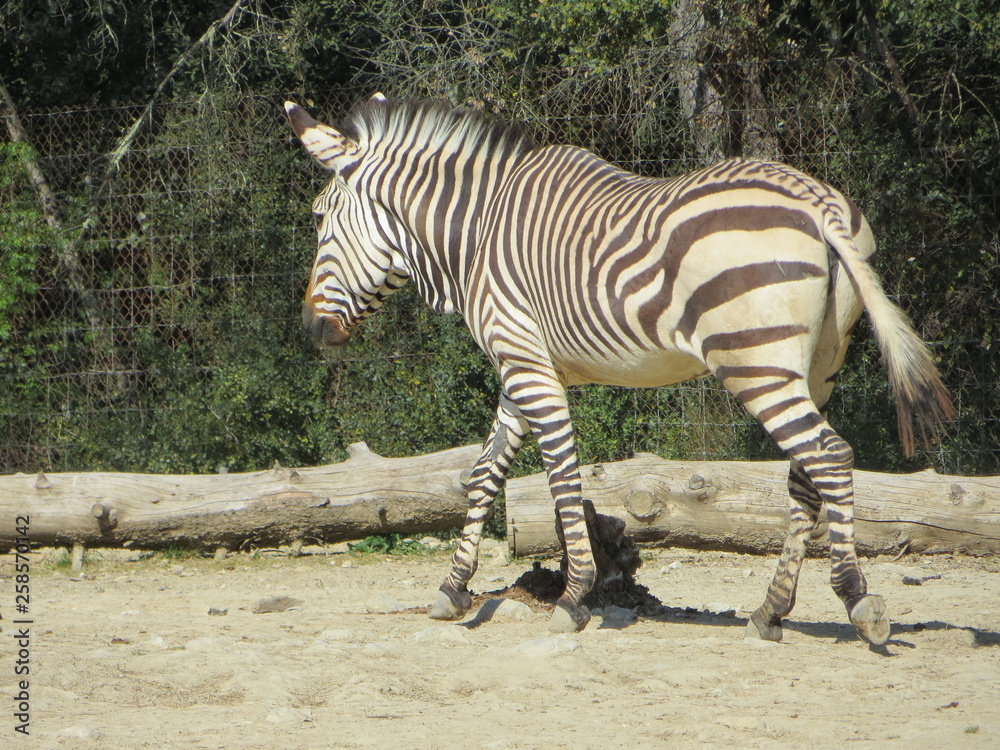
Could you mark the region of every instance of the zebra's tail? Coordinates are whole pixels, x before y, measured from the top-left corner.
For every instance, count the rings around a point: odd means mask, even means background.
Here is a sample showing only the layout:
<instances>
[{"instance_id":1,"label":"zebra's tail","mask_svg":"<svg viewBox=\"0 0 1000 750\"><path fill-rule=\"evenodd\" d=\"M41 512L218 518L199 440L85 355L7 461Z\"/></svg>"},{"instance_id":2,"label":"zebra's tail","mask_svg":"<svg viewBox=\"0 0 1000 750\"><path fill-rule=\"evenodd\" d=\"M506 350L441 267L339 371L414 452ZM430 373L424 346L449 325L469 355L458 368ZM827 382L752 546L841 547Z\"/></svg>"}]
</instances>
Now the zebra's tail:
<instances>
[{"instance_id":1,"label":"zebra's tail","mask_svg":"<svg viewBox=\"0 0 1000 750\"><path fill-rule=\"evenodd\" d=\"M906 457L912 455L914 446L914 416L925 447L939 441L946 421L954 418L955 410L928 349L916 332L903 311L889 300L872 268L863 255L840 217L835 217L827 226L825 236L852 280L872 323L878 343L887 367L890 383L896 399L899 433Z\"/></svg>"}]
</instances>

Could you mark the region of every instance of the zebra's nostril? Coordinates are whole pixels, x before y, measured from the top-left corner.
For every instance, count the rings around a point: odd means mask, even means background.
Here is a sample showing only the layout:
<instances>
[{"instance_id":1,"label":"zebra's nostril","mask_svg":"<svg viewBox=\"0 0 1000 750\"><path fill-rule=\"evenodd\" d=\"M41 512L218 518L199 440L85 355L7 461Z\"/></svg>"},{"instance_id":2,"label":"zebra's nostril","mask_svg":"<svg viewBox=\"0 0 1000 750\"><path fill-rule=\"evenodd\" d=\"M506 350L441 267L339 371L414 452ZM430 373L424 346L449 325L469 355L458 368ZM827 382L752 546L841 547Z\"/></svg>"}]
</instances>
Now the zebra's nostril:
<instances>
[{"instance_id":1,"label":"zebra's nostril","mask_svg":"<svg viewBox=\"0 0 1000 750\"><path fill-rule=\"evenodd\" d=\"M319 329L317 330L314 323L314 337L322 344L328 346L340 346L346 344L349 340L351 336L350 332L344 328L339 318L329 317L318 318Z\"/></svg>"}]
</instances>

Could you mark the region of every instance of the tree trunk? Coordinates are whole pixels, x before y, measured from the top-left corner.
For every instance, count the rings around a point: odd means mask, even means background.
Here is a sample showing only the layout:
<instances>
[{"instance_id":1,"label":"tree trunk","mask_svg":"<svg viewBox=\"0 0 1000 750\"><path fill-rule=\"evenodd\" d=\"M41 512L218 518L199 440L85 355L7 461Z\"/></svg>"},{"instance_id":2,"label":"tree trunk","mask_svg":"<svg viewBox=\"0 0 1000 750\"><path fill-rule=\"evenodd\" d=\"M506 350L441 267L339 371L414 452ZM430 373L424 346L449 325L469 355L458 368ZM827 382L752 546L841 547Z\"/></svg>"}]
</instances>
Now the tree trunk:
<instances>
[{"instance_id":1,"label":"tree trunk","mask_svg":"<svg viewBox=\"0 0 1000 750\"><path fill-rule=\"evenodd\" d=\"M787 462L671 462L650 454L641 454L630 461L583 467L583 492L599 513L623 519L627 533L639 542L662 542L679 547L771 553L781 550L788 526ZM855 471L858 550L865 554L903 551L1000 554L1000 477L978 478L942 476L930 470L907 476ZM558 550L551 497L543 474L508 481L506 499L508 541L513 554L521 556ZM824 517L812 536L826 548L827 525Z\"/></svg>"},{"instance_id":2,"label":"tree trunk","mask_svg":"<svg viewBox=\"0 0 1000 750\"><path fill-rule=\"evenodd\" d=\"M480 446L468 446L419 457L393 459L380 457L361 443L352 446L347 462L318 468L286 469L276 465L274 470L243 474L178 476L101 473L0 476L0 548L12 548L18 535L27 536L32 544L76 544L146 548L171 545L234 549L245 547L318 540L329 542L359 538L378 533L415 533L461 527L468 505L463 480L481 451Z\"/></svg>"},{"instance_id":3,"label":"tree trunk","mask_svg":"<svg viewBox=\"0 0 1000 750\"><path fill-rule=\"evenodd\" d=\"M764 160L781 160L781 152L774 119L774 109L766 99L761 81L762 73L760 60L748 59L740 63L739 67L742 73L742 82L740 88L742 95L742 117L740 127L739 153L742 157Z\"/></svg>"},{"instance_id":4,"label":"tree trunk","mask_svg":"<svg viewBox=\"0 0 1000 750\"><path fill-rule=\"evenodd\" d=\"M725 100L710 65L706 63L705 55L710 29L703 13L703 3L696 0L679 0L675 7L675 17L669 29L670 44L677 53L671 71L678 91L681 116L690 129L693 145L700 164L706 166L716 163L727 156L728 119L725 109Z\"/></svg>"}]
</instances>

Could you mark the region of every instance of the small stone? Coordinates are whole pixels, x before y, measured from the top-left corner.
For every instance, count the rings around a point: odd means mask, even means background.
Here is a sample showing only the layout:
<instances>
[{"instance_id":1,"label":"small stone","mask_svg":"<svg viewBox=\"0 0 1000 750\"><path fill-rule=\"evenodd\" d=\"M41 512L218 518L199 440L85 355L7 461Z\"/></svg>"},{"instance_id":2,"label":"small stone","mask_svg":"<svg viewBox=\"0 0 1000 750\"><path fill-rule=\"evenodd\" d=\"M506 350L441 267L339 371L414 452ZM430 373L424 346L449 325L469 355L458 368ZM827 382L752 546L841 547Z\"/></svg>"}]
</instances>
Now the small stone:
<instances>
[{"instance_id":1,"label":"small stone","mask_svg":"<svg viewBox=\"0 0 1000 750\"><path fill-rule=\"evenodd\" d=\"M530 607L524 603L509 599L504 599L496 609L492 617L493 620L508 621L523 621L532 619L533 613Z\"/></svg>"},{"instance_id":2,"label":"small stone","mask_svg":"<svg viewBox=\"0 0 1000 750\"><path fill-rule=\"evenodd\" d=\"M624 608L614 605L603 608L600 612L602 619L602 627L622 627L634 623L637 619L637 614L635 610Z\"/></svg>"},{"instance_id":3,"label":"small stone","mask_svg":"<svg viewBox=\"0 0 1000 750\"><path fill-rule=\"evenodd\" d=\"M890 563L883 563L877 566L876 570L890 576L897 577L897 579L905 579L910 578L919 579L923 578L922 571L914 567L888 562Z\"/></svg>"},{"instance_id":4,"label":"small stone","mask_svg":"<svg viewBox=\"0 0 1000 750\"><path fill-rule=\"evenodd\" d=\"M506 542L492 539L483 539L479 547L480 556L490 559L498 563L505 564L509 559L509 550Z\"/></svg>"},{"instance_id":5,"label":"small stone","mask_svg":"<svg viewBox=\"0 0 1000 750\"><path fill-rule=\"evenodd\" d=\"M420 544L430 549L436 549L442 546L442 541L434 537L429 536L425 536L419 540Z\"/></svg>"},{"instance_id":6,"label":"small stone","mask_svg":"<svg viewBox=\"0 0 1000 750\"><path fill-rule=\"evenodd\" d=\"M415 634L414 638L418 641L442 643L447 644L467 644L469 641L466 629L460 626L454 625L436 626L425 629Z\"/></svg>"},{"instance_id":7,"label":"small stone","mask_svg":"<svg viewBox=\"0 0 1000 750\"><path fill-rule=\"evenodd\" d=\"M321 632L317 637L316 642L339 642L350 641L353 637L353 631L349 629L329 629Z\"/></svg>"},{"instance_id":8,"label":"small stone","mask_svg":"<svg viewBox=\"0 0 1000 750\"><path fill-rule=\"evenodd\" d=\"M366 611L370 614L384 614L397 613L403 611L404 607L398 599L391 595L386 593L379 593L370 598L365 605Z\"/></svg>"},{"instance_id":9,"label":"small stone","mask_svg":"<svg viewBox=\"0 0 1000 750\"><path fill-rule=\"evenodd\" d=\"M349 559L344 561L340 566L342 568L352 568L356 567L355 563ZM336 564L336 562L333 563Z\"/></svg>"},{"instance_id":10,"label":"small stone","mask_svg":"<svg viewBox=\"0 0 1000 750\"><path fill-rule=\"evenodd\" d=\"M923 584L923 580L921 578L909 576L902 576L902 584L912 586L920 586Z\"/></svg>"},{"instance_id":11,"label":"small stone","mask_svg":"<svg viewBox=\"0 0 1000 750\"><path fill-rule=\"evenodd\" d=\"M228 614L228 608L221 608L210 607L206 613L210 616L224 616Z\"/></svg>"},{"instance_id":12,"label":"small stone","mask_svg":"<svg viewBox=\"0 0 1000 750\"><path fill-rule=\"evenodd\" d=\"M312 721L312 710L308 708L295 708L286 706L275 709L266 717L266 721L275 723L292 722L305 722Z\"/></svg>"},{"instance_id":13,"label":"small stone","mask_svg":"<svg viewBox=\"0 0 1000 750\"><path fill-rule=\"evenodd\" d=\"M753 570L751 569L747 569L743 571L743 577L745 578L749 578L754 576L755 575Z\"/></svg>"},{"instance_id":14,"label":"small stone","mask_svg":"<svg viewBox=\"0 0 1000 750\"><path fill-rule=\"evenodd\" d=\"M711 604L706 604L701 607L702 610L723 617L734 617L737 609L725 603L709 603Z\"/></svg>"},{"instance_id":15,"label":"small stone","mask_svg":"<svg viewBox=\"0 0 1000 750\"><path fill-rule=\"evenodd\" d=\"M201 652L224 652L228 650L228 643L225 639L216 637L203 637L191 640L184 644L186 650Z\"/></svg>"},{"instance_id":16,"label":"small stone","mask_svg":"<svg viewBox=\"0 0 1000 750\"><path fill-rule=\"evenodd\" d=\"M65 737L84 739L93 739L101 737L102 733L97 729L80 725L76 725L59 730L58 734Z\"/></svg>"},{"instance_id":17,"label":"small stone","mask_svg":"<svg viewBox=\"0 0 1000 750\"><path fill-rule=\"evenodd\" d=\"M302 601L286 596L277 596L258 601L251 609L251 613L258 614L273 613L286 611L303 603Z\"/></svg>"},{"instance_id":18,"label":"small stone","mask_svg":"<svg viewBox=\"0 0 1000 750\"><path fill-rule=\"evenodd\" d=\"M517 650L523 654L530 657L552 656L571 652L580 648L580 644L575 641L564 638L556 637L546 637L525 641L517 646Z\"/></svg>"}]
</instances>

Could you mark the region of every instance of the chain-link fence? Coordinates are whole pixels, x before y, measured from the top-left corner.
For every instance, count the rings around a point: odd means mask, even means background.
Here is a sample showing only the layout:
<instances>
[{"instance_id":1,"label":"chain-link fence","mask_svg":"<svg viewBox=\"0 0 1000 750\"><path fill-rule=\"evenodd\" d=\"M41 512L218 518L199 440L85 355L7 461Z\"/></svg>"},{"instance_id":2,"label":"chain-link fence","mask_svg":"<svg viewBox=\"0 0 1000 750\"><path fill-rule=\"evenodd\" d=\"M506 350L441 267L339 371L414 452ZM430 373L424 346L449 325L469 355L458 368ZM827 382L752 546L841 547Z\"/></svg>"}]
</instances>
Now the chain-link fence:
<instances>
[{"instance_id":1,"label":"chain-link fence","mask_svg":"<svg viewBox=\"0 0 1000 750\"><path fill-rule=\"evenodd\" d=\"M347 444L361 438L386 455L423 452L482 439L492 413L497 381L457 320L425 312L413 292L398 294L337 360L314 350L301 329L299 307L315 243L308 207L326 178L300 150L285 124L280 94L207 94L200 99L159 104L105 185L109 154L143 109L136 105L20 113L39 163L59 201L61 236L43 229L43 215L9 142L0 179L0 202L10 218L4 230L24 259L11 274L0 320L0 471L93 470L208 471L222 464L238 470L336 460ZM968 155L943 140L911 139L890 95L866 72L844 61L760 63L732 70L725 105L684 114L676 71L650 75L648 61L598 76L574 76L558 70L540 78L533 95L486 106L527 122L540 143L578 143L635 172L658 176L678 174L719 156L738 154L782 159L845 191L866 211L881 245L877 265L893 298L908 311L938 356L961 415L943 446L904 462L895 435L895 411L876 349L862 323L831 409L831 420L855 447L860 467L890 469L934 467L951 472L996 473L1000 464L1000 365L993 337L998 308L996 172L984 174ZM583 460L611 460L638 450L705 460L777 456L757 424L711 379L673 388L641 391L599 387L575 388L572 395ZM367 85L301 101L320 117L333 120L374 89ZM1000 138L992 139L994 171Z\"/></svg>"}]
</instances>

